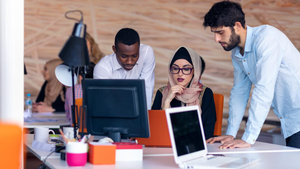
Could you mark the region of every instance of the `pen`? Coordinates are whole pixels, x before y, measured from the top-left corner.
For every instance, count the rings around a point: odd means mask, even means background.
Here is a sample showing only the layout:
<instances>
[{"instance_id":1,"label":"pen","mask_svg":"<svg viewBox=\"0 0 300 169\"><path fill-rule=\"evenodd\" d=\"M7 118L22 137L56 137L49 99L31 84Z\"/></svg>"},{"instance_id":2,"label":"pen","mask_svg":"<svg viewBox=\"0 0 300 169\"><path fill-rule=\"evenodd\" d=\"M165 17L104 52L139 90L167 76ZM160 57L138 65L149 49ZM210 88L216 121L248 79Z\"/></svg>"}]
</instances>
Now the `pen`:
<instances>
[{"instance_id":1,"label":"pen","mask_svg":"<svg viewBox=\"0 0 300 169\"><path fill-rule=\"evenodd\" d=\"M83 135L85 136L81 139L80 143L85 143L86 135Z\"/></svg>"},{"instance_id":2,"label":"pen","mask_svg":"<svg viewBox=\"0 0 300 169\"><path fill-rule=\"evenodd\" d=\"M86 140L86 142L91 141L89 139L91 138L91 134L89 134Z\"/></svg>"},{"instance_id":3,"label":"pen","mask_svg":"<svg viewBox=\"0 0 300 169\"><path fill-rule=\"evenodd\" d=\"M59 131L63 138L66 143L68 143L68 140L65 136L61 129L59 129Z\"/></svg>"}]
</instances>

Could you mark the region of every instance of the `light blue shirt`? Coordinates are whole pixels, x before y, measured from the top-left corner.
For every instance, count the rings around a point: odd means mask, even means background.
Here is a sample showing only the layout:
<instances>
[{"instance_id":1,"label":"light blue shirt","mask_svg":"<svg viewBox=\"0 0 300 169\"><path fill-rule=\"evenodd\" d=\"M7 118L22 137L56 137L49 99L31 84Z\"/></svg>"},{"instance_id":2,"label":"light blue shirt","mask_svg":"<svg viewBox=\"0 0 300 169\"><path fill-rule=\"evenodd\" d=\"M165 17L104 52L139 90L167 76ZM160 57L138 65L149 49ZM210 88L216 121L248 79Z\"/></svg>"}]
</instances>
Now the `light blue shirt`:
<instances>
[{"instance_id":1,"label":"light blue shirt","mask_svg":"<svg viewBox=\"0 0 300 169\"><path fill-rule=\"evenodd\" d=\"M239 47L234 48L231 55L234 68L234 85L231 91L229 106L229 113L227 135L231 135L235 137L239 128L243 116L245 111L250 94L252 83L254 86L250 103L249 116L244 134L241 139L251 144L256 141L261 129L271 107L280 120L282 132L285 139L299 131L300 131L300 53L286 36L280 30L268 25L261 26L252 28L247 25L247 34L244 52L244 56L241 55Z\"/></svg>"}]
</instances>

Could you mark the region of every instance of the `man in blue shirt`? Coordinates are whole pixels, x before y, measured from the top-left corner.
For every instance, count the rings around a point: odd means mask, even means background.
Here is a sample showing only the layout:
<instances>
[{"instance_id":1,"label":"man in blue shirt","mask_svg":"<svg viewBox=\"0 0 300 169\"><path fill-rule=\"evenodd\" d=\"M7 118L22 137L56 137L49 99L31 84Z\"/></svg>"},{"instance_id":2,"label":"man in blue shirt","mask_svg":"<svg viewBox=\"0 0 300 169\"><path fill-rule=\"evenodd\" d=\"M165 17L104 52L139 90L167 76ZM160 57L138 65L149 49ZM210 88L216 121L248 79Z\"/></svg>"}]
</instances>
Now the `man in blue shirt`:
<instances>
[{"instance_id":1,"label":"man in blue shirt","mask_svg":"<svg viewBox=\"0 0 300 169\"><path fill-rule=\"evenodd\" d=\"M272 26L266 25L255 27L251 27L245 24L245 16L239 3L227 1L223 1L214 4L204 18L203 27L210 27L211 31L215 34L215 41L219 43L227 51L232 51L231 56L234 69L234 84L230 94L228 126L226 135L209 139L207 142L212 143L220 140L222 144L220 148L250 147L256 140L271 107L280 120L282 132L288 146L300 148L300 65L300 53L286 36L280 31ZM250 102L249 117L244 134L241 139L234 139L237 133L246 108L249 97L252 83L254 86Z\"/></svg>"}]
</instances>

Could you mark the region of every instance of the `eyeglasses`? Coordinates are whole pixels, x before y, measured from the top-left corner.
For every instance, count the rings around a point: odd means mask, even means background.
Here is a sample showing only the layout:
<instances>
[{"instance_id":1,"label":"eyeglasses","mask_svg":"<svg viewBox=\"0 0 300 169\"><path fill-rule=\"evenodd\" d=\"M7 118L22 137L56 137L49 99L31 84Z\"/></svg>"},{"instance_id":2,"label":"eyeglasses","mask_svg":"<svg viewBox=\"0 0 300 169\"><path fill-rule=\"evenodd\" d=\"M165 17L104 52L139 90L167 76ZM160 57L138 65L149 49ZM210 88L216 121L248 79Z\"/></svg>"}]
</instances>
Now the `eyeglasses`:
<instances>
[{"instance_id":1,"label":"eyeglasses","mask_svg":"<svg viewBox=\"0 0 300 169\"><path fill-rule=\"evenodd\" d=\"M184 75L190 75L193 69L194 68L180 68L172 66L170 69L170 72L173 74L178 74L180 71L181 70Z\"/></svg>"}]
</instances>

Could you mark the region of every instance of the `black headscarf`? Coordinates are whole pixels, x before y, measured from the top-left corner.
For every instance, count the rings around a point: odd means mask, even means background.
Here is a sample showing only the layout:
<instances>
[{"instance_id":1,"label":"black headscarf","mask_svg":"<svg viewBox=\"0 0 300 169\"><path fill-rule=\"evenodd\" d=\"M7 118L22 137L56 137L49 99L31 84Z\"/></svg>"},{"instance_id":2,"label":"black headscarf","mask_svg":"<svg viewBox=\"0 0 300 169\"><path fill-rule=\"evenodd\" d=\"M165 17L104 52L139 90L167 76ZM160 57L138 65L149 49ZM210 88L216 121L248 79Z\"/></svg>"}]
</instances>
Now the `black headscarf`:
<instances>
[{"instance_id":1,"label":"black headscarf","mask_svg":"<svg viewBox=\"0 0 300 169\"><path fill-rule=\"evenodd\" d=\"M189 53L186 48L182 47L175 53L175 54L170 64L170 68L176 60L180 59L184 59L187 60L193 67L193 64Z\"/></svg>"}]
</instances>

